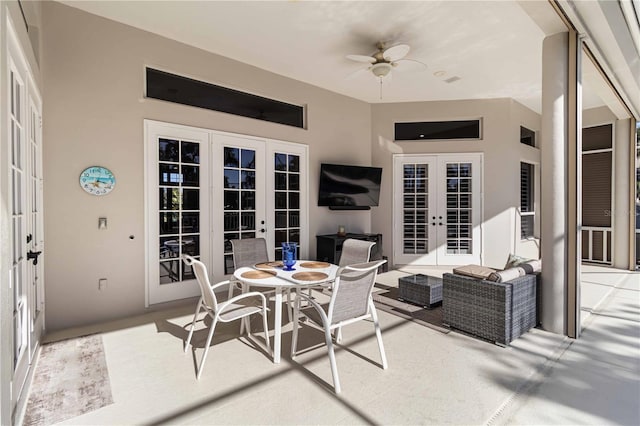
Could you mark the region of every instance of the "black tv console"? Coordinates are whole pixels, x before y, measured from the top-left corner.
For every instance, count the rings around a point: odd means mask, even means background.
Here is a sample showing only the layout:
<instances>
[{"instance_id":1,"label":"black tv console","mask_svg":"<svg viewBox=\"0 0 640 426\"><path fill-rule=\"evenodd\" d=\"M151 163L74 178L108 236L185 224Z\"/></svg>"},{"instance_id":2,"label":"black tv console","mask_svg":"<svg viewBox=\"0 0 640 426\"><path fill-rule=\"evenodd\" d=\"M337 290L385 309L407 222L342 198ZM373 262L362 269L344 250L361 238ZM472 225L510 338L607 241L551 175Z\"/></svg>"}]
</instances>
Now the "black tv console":
<instances>
[{"instance_id":1,"label":"black tv console","mask_svg":"<svg viewBox=\"0 0 640 426\"><path fill-rule=\"evenodd\" d=\"M362 234L348 233L342 236L335 234L317 235L317 247L316 256L318 261L323 261L338 264L339 262L342 250L342 246L345 240L350 238L375 242L376 244L372 247L370 259L373 260L383 259L382 250L382 234ZM385 264L383 267L384 271L389 267Z\"/></svg>"}]
</instances>

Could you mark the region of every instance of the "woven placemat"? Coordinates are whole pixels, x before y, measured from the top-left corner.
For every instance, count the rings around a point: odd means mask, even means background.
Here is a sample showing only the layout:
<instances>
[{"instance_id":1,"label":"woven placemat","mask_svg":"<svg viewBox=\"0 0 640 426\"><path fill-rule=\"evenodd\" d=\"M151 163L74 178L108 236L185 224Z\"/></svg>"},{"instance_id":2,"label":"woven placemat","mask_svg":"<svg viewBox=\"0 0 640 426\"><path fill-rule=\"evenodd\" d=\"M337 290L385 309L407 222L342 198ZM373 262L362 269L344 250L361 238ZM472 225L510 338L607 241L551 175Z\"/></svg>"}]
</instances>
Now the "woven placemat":
<instances>
[{"instance_id":1,"label":"woven placemat","mask_svg":"<svg viewBox=\"0 0 640 426\"><path fill-rule=\"evenodd\" d=\"M322 280L328 278L328 274L321 272L299 272L293 274L292 277L293 278L300 281L315 281Z\"/></svg>"},{"instance_id":2,"label":"woven placemat","mask_svg":"<svg viewBox=\"0 0 640 426\"><path fill-rule=\"evenodd\" d=\"M258 270L253 270L251 271L246 271L241 274L242 279L243 278L250 279L258 279L271 278L277 275L276 274L275 272Z\"/></svg>"},{"instance_id":3,"label":"woven placemat","mask_svg":"<svg viewBox=\"0 0 640 426\"><path fill-rule=\"evenodd\" d=\"M313 261L309 262L304 262L300 264L300 267L312 269L321 268L327 268L331 265L330 264L326 262Z\"/></svg>"},{"instance_id":4,"label":"woven placemat","mask_svg":"<svg viewBox=\"0 0 640 426\"><path fill-rule=\"evenodd\" d=\"M256 268L261 269L271 269L279 267L283 267L283 263L280 261L277 261L273 262L262 262L255 265Z\"/></svg>"}]
</instances>

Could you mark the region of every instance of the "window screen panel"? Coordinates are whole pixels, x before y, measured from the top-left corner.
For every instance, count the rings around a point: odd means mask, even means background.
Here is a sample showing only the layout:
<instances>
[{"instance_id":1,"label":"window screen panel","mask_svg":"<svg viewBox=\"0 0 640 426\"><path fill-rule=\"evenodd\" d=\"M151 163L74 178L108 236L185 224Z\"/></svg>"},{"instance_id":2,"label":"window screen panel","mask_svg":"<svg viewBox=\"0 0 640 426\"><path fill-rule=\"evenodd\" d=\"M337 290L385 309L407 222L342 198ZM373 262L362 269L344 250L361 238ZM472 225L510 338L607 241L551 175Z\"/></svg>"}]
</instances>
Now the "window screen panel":
<instances>
[{"instance_id":1,"label":"window screen panel","mask_svg":"<svg viewBox=\"0 0 640 426\"><path fill-rule=\"evenodd\" d=\"M582 216L583 226L611 227L612 167L612 152L601 152L597 153L583 155L582 194L583 199Z\"/></svg>"}]
</instances>

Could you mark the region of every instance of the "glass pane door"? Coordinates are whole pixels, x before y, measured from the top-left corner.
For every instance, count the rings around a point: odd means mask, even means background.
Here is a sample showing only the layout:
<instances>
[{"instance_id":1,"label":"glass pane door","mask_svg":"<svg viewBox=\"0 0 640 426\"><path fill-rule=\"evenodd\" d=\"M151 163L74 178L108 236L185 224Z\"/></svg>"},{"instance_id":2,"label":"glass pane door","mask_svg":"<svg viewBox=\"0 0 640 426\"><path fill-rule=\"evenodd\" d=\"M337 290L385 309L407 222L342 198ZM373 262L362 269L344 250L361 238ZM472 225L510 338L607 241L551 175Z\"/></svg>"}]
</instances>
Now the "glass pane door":
<instances>
[{"instance_id":1,"label":"glass pane door","mask_svg":"<svg viewBox=\"0 0 640 426\"><path fill-rule=\"evenodd\" d=\"M480 222L481 218L480 175L480 154L462 154L455 155L439 156L438 165L439 174L438 181L439 207L438 217L442 216L444 221L438 223L438 265L447 265L480 264Z\"/></svg>"},{"instance_id":2,"label":"glass pane door","mask_svg":"<svg viewBox=\"0 0 640 426\"><path fill-rule=\"evenodd\" d=\"M457 155L399 155L394 157L394 263L399 264L434 265L458 265L472 263L480 263L480 220L481 216L480 197L480 154L461 154Z\"/></svg>"},{"instance_id":3,"label":"glass pane door","mask_svg":"<svg viewBox=\"0 0 640 426\"><path fill-rule=\"evenodd\" d=\"M42 154L42 141L40 105L34 98L30 100L28 131L28 151L27 155L29 171L28 176L28 207L27 234L26 241L28 250L35 253L39 253L37 259L27 264L29 289L30 335L30 357L33 358L44 327L44 293L43 272L44 240L42 206L43 195Z\"/></svg>"},{"instance_id":4,"label":"glass pane door","mask_svg":"<svg viewBox=\"0 0 640 426\"><path fill-rule=\"evenodd\" d=\"M159 209L159 253L160 285L191 280L195 278L192 269L179 260L181 255L185 254L200 258L200 193L201 189L199 155L200 143L177 139L159 138L158 143L159 169L158 195Z\"/></svg>"},{"instance_id":5,"label":"glass pane door","mask_svg":"<svg viewBox=\"0 0 640 426\"><path fill-rule=\"evenodd\" d=\"M307 147L303 145L273 141L267 141L268 156L267 165L268 169L267 190L268 195L267 200L268 223L273 225L267 228L267 241L273 249L274 260L282 260L282 242L293 242L298 243L298 258L303 259L307 258L308 236L308 195L306 191L307 185Z\"/></svg>"},{"instance_id":6,"label":"glass pane door","mask_svg":"<svg viewBox=\"0 0 640 426\"><path fill-rule=\"evenodd\" d=\"M265 165L264 142L248 137L214 133L212 141L213 159L213 230L213 275L217 281L234 272L231 239L257 238L266 237L265 196Z\"/></svg>"},{"instance_id":7,"label":"glass pane door","mask_svg":"<svg viewBox=\"0 0 640 426\"><path fill-rule=\"evenodd\" d=\"M223 146L224 172L222 185L224 189L224 202L223 206L224 216L224 256L225 274L231 274L234 269L230 239L256 238L256 150L230 146Z\"/></svg>"},{"instance_id":8,"label":"glass pane door","mask_svg":"<svg viewBox=\"0 0 640 426\"><path fill-rule=\"evenodd\" d=\"M148 171L147 183L149 210L148 218L149 236L148 247L149 263L149 304L158 303L198 295L199 291L192 268L187 266L180 258L184 254L208 261L209 244L208 205L208 135L179 126L157 124L153 122L147 122Z\"/></svg>"},{"instance_id":9,"label":"glass pane door","mask_svg":"<svg viewBox=\"0 0 640 426\"><path fill-rule=\"evenodd\" d=\"M10 176L12 196L11 203L12 257L10 283L13 294L13 356L12 361L13 371L12 382L13 386L12 391L17 399L25 381L29 363L28 350L29 322L28 311L28 292L29 288L27 274L28 261L26 256L27 252L27 189L29 169L26 159L25 126L24 102L25 98L25 86L16 71L12 69L10 73L11 95L9 120L11 169Z\"/></svg>"},{"instance_id":10,"label":"glass pane door","mask_svg":"<svg viewBox=\"0 0 640 426\"><path fill-rule=\"evenodd\" d=\"M275 180L274 200L275 208L274 212L275 260L282 260L282 242L294 242L300 244L300 156L278 152L274 153L274 182Z\"/></svg>"},{"instance_id":11,"label":"glass pane door","mask_svg":"<svg viewBox=\"0 0 640 426\"><path fill-rule=\"evenodd\" d=\"M409 156L395 158L395 189L394 193L395 201L394 235L396 240L394 244L394 262L401 264L415 263L426 264L435 263L435 248L436 242L435 227L436 204L434 199L436 175L436 167L432 157L420 157Z\"/></svg>"}]
</instances>

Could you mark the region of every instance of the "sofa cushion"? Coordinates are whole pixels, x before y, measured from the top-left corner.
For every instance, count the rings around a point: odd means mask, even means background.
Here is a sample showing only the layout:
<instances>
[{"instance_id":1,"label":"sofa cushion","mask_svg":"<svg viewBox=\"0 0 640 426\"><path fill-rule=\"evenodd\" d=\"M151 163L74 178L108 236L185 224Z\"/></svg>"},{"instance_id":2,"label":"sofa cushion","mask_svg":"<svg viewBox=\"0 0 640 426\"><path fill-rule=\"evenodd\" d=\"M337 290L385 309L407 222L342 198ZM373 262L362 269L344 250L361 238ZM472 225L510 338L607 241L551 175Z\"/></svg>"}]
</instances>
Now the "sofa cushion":
<instances>
[{"instance_id":1,"label":"sofa cushion","mask_svg":"<svg viewBox=\"0 0 640 426\"><path fill-rule=\"evenodd\" d=\"M510 268L518 266L522 263L532 260L532 259L527 258L519 256L512 254L510 254L506 263L503 269L506 270Z\"/></svg>"},{"instance_id":2,"label":"sofa cushion","mask_svg":"<svg viewBox=\"0 0 640 426\"><path fill-rule=\"evenodd\" d=\"M519 264L518 267L522 268L528 274L541 272L541 260L530 260L526 262L524 262Z\"/></svg>"},{"instance_id":3,"label":"sofa cushion","mask_svg":"<svg viewBox=\"0 0 640 426\"><path fill-rule=\"evenodd\" d=\"M502 271L497 271L491 274L486 280L502 283L500 282L506 282L527 274L524 269L520 267L512 267L514 268L509 268Z\"/></svg>"},{"instance_id":4,"label":"sofa cushion","mask_svg":"<svg viewBox=\"0 0 640 426\"><path fill-rule=\"evenodd\" d=\"M478 265L466 265L453 269L453 273L455 274L467 276L480 279L486 279L493 273L497 271L492 268L487 267Z\"/></svg>"}]
</instances>

